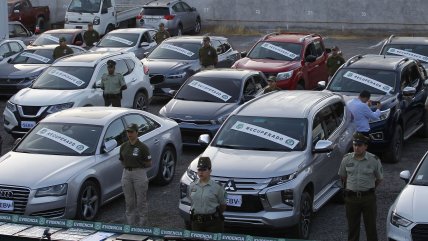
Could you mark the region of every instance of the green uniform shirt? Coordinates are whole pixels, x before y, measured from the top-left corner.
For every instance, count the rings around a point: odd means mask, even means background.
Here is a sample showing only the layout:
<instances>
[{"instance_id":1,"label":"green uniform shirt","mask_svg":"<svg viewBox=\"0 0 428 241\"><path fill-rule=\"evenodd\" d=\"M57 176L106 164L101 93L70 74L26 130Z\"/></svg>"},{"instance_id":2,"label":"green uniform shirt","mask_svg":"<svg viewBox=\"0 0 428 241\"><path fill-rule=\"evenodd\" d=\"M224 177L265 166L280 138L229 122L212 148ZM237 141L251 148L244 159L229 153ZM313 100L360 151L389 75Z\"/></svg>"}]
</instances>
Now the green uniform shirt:
<instances>
[{"instance_id":1,"label":"green uniform shirt","mask_svg":"<svg viewBox=\"0 0 428 241\"><path fill-rule=\"evenodd\" d=\"M119 73L115 73L112 75L111 75L107 73L103 74L100 87L104 90L104 94L120 94L121 92L122 86L126 86L126 84L123 75Z\"/></svg>"},{"instance_id":2,"label":"green uniform shirt","mask_svg":"<svg viewBox=\"0 0 428 241\"><path fill-rule=\"evenodd\" d=\"M74 53L72 49L71 48L67 46L63 47L61 46L59 46L55 48L53 54L53 58L56 59L64 56L69 55Z\"/></svg>"},{"instance_id":3,"label":"green uniform shirt","mask_svg":"<svg viewBox=\"0 0 428 241\"><path fill-rule=\"evenodd\" d=\"M90 47L94 45L94 43L99 41L99 33L95 30L91 30L93 31L86 31L83 36L86 46L88 46Z\"/></svg>"},{"instance_id":4,"label":"green uniform shirt","mask_svg":"<svg viewBox=\"0 0 428 241\"><path fill-rule=\"evenodd\" d=\"M364 159L360 160L356 160L354 157L354 153L349 153L345 155L341 163L338 174L343 177L346 177L346 189L353 191L366 191L370 189L375 188L375 180L383 180L383 170L379 159L376 155L366 152Z\"/></svg>"},{"instance_id":5,"label":"green uniform shirt","mask_svg":"<svg viewBox=\"0 0 428 241\"><path fill-rule=\"evenodd\" d=\"M199 49L199 59L202 66L216 65L217 63L218 58L216 50L211 46L206 47L204 46Z\"/></svg>"},{"instance_id":6,"label":"green uniform shirt","mask_svg":"<svg viewBox=\"0 0 428 241\"><path fill-rule=\"evenodd\" d=\"M191 183L189 187L191 204L191 209L194 210L194 214L212 214L216 212L216 207L220 205L226 205L226 197L227 193L225 192L224 187L220 185L214 181L210 179L207 184L201 184L198 179Z\"/></svg>"},{"instance_id":7,"label":"green uniform shirt","mask_svg":"<svg viewBox=\"0 0 428 241\"><path fill-rule=\"evenodd\" d=\"M168 32L164 30L165 31L159 31L155 34L154 38L157 44L159 44L165 40L166 39L170 37L170 36L169 32Z\"/></svg>"},{"instance_id":8,"label":"green uniform shirt","mask_svg":"<svg viewBox=\"0 0 428 241\"><path fill-rule=\"evenodd\" d=\"M331 55L328 59L327 62L327 66L329 74L329 76L333 76L337 70L341 65L345 63L345 61L343 57L338 54L335 56Z\"/></svg>"},{"instance_id":9,"label":"green uniform shirt","mask_svg":"<svg viewBox=\"0 0 428 241\"><path fill-rule=\"evenodd\" d=\"M120 155L119 159L122 163L123 166L129 168L135 168L139 167L143 168L152 166L151 165L151 156L148 147L143 143L138 140L137 141L133 146L129 141L128 141L124 143L120 146Z\"/></svg>"}]
</instances>

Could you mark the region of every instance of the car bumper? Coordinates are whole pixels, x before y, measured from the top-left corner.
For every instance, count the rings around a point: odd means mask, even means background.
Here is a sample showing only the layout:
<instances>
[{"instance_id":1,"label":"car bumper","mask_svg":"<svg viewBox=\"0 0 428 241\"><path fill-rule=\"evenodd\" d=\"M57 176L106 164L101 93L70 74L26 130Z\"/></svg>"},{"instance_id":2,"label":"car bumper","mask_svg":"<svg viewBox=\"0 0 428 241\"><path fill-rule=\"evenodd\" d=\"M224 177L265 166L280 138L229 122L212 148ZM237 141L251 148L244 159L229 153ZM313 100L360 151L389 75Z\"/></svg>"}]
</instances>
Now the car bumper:
<instances>
[{"instance_id":1,"label":"car bumper","mask_svg":"<svg viewBox=\"0 0 428 241\"><path fill-rule=\"evenodd\" d=\"M46 117L46 114L42 114L41 116L35 117L21 117L18 111L14 112L13 112L8 109L6 107L3 113L4 119L4 130L10 134L19 135L24 135L33 127L23 128L21 124L23 122L21 121L25 121L34 122L35 125L36 124L45 117Z\"/></svg>"},{"instance_id":2,"label":"car bumper","mask_svg":"<svg viewBox=\"0 0 428 241\"><path fill-rule=\"evenodd\" d=\"M391 219L388 219L387 228L387 236L389 241L395 240L396 241L412 241L411 230L409 227L397 227L393 225L388 221Z\"/></svg>"},{"instance_id":3,"label":"car bumper","mask_svg":"<svg viewBox=\"0 0 428 241\"><path fill-rule=\"evenodd\" d=\"M192 123L179 123L180 130L182 138L182 141L183 145L192 146L200 146L199 142L198 144L198 139L200 135L204 134L208 134L212 138L216 133L220 127L222 125L218 124L205 124L200 125Z\"/></svg>"}]
</instances>

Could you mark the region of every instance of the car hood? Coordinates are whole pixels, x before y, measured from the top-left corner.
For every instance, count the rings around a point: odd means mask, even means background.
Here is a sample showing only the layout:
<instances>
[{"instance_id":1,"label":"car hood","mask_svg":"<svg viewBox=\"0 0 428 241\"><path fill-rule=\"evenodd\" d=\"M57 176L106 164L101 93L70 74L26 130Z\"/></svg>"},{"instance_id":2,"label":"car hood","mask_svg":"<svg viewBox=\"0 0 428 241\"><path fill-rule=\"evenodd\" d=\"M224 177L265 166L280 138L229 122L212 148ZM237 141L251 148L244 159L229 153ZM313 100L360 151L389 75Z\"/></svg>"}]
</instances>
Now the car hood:
<instances>
[{"instance_id":1,"label":"car hood","mask_svg":"<svg viewBox=\"0 0 428 241\"><path fill-rule=\"evenodd\" d=\"M174 118L194 120L208 120L213 118L218 117L231 112L238 106L237 103L219 103L209 102L191 101L172 99L165 106L166 113L165 111L166 116L170 118Z\"/></svg>"},{"instance_id":2,"label":"car hood","mask_svg":"<svg viewBox=\"0 0 428 241\"><path fill-rule=\"evenodd\" d=\"M370 100L375 101L379 101L381 102L382 110L389 108L390 108L391 104L393 104L394 100L395 100L394 95L386 95L376 94L372 94L370 98ZM351 100L358 97L359 95L359 93L351 92L340 92L341 95L343 95L343 97L346 103Z\"/></svg>"},{"instance_id":3,"label":"car hood","mask_svg":"<svg viewBox=\"0 0 428 241\"><path fill-rule=\"evenodd\" d=\"M81 89L77 90L58 90L36 89L26 88L21 90L11 98L12 102L19 105L38 106L46 106L71 102L75 97L83 92Z\"/></svg>"},{"instance_id":4,"label":"car hood","mask_svg":"<svg viewBox=\"0 0 428 241\"><path fill-rule=\"evenodd\" d=\"M50 155L21 153L11 151L0 158L0 183L7 185L22 186L28 187L32 189L65 183L75 174L89 168L89 166L94 163L93 156L66 156ZM19 178L17 178L17 174L19 171Z\"/></svg>"},{"instance_id":5,"label":"car hood","mask_svg":"<svg viewBox=\"0 0 428 241\"><path fill-rule=\"evenodd\" d=\"M12 64L6 63L1 65L0 66L0 78L24 78L28 77L37 76L41 74L41 72L49 66L49 64Z\"/></svg>"},{"instance_id":6,"label":"car hood","mask_svg":"<svg viewBox=\"0 0 428 241\"><path fill-rule=\"evenodd\" d=\"M290 174L296 171L302 163L305 158L305 152L279 152L265 151L243 150L220 148L209 146L202 155L210 158L212 162L212 176L243 178L262 178L277 177ZM192 170L196 170L197 162L196 158L191 164Z\"/></svg>"},{"instance_id":7,"label":"car hood","mask_svg":"<svg viewBox=\"0 0 428 241\"><path fill-rule=\"evenodd\" d=\"M398 197L396 203L395 210L394 211L401 216L413 222L422 223L426 223L428 220L428 210L426 207L426 201L428 198L428 187L426 186L407 185L402 191Z\"/></svg>"},{"instance_id":8,"label":"car hood","mask_svg":"<svg viewBox=\"0 0 428 241\"><path fill-rule=\"evenodd\" d=\"M148 59L146 58L142 60L143 65L148 67L149 71L149 73L154 74L161 74L172 73L181 70L185 69L190 68L192 64L196 62L196 60L172 60L152 59Z\"/></svg>"},{"instance_id":9,"label":"car hood","mask_svg":"<svg viewBox=\"0 0 428 241\"><path fill-rule=\"evenodd\" d=\"M91 52L128 52L132 51L133 47L124 48L116 47L118 48L112 47L97 47L95 46L90 49Z\"/></svg>"},{"instance_id":10,"label":"car hood","mask_svg":"<svg viewBox=\"0 0 428 241\"><path fill-rule=\"evenodd\" d=\"M259 70L263 72L282 72L294 69L300 66L300 61L290 61L262 59L251 59L247 57L237 61L234 65L235 68L242 69L246 69Z\"/></svg>"}]
</instances>

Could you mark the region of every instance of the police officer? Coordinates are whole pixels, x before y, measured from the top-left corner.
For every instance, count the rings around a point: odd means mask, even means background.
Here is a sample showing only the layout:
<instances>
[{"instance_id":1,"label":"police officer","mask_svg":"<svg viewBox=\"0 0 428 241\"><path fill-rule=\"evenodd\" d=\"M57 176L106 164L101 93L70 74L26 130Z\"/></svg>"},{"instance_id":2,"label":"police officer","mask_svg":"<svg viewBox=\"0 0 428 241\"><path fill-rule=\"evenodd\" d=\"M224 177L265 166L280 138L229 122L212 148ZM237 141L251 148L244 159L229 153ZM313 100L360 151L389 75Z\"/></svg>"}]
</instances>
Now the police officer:
<instances>
[{"instance_id":1,"label":"police officer","mask_svg":"<svg viewBox=\"0 0 428 241\"><path fill-rule=\"evenodd\" d=\"M69 47L67 45L66 38L64 37L60 37L59 42L59 46L56 47L53 52L53 58L55 59L68 55L73 54L73 50Z\"/></svg>"},{"instance_id":2,"label":"police officer","mask_svg":"<svg viewBox=\"0 0 428 241\"><path fill-rule=\"evenodd\" d=\"M211 169L211 161L209 157L200 157L197 166L197 174L199 178L190 184L189 188L191 204L191 229L195 231L210 232L223 232L224 228L223 212L226 210L226 193L223 187L214 181L210 179Z\"/></svg>"},{"instance_id":3,"label":"police officer","mask_svg":"<svg viewBox=\"0 0 428 241\"><path fill-rule=\"evenodd\" d=\"M132 124L127 127L127 130L128 141L124 143L120 146L120 155L119 159L124 167L121 180L123 192L125 197L125 203L126 209L125 214L128 225L141 226L147 225L148 214L147 201L148 180L146 169L152 166L152 162L150 152L147 146L143 143L139 141L138 136L139 128L137 124Z\"/></svg>"},{"instance_id":4,"label":"police officer","mask_svg":"<svg viewBox=\"0 0 428 241\"><path fill-rule=\"evenodd\" d=\"M164 23L160 23L159 25L159 29L157 33L155 34L154 38L156 42L158 45L164 41L166 39L170 37L170 36L169 32L165 30Z\"/></svg>"},{"instance_id":5,"label":"police officer","mask_svg":"<svg viewBox=\"0 0 428 241\"><path fill-rule=\"evenodd\" d=\"M358 241L360 233L360 222L362 213L365 226L367 241L377 241L376 217L377 213L377 209L375 192L375 188L379 185L383 178L383 171L380 160L377 156L366 151L370 138L358 132L353 135L353 148L354 152L346 154L342 160L338 174L340 175L345 189L345 197L346 215L348 223L348 241Z\"/></svg>"},{"instance_id":6,"label":"police officer","mask_svg":"<svg viewBox=\"0 0 428 241\"><path fill-rule=\"evenodd\" d=\"M115 73L115 68L116 62L112 60L108 60L107 62L108 74L106 73L102 76L100 88L104 90L103 95L105 103L105 106L121 107L121 103L122 93L123 90L127 89L127 87L123 75L119 73Z\"/></svg>"},{"instance_id":7,"label":"police officer","mask_svg":"<svg viewBox=\"0 0 428 241\"><path fill-rule=\"evenodd\" d=\"M334 75L337 70L345 61L341 54L339 54L339 50L338 46L334 46L332 49L332 54L328 57L327 64L328 71L329 75L329 79L330 78Z\"/></svg>"},{"instance_id":8,"label":"police officer","mask_svg":"<svg viewBox=\"0 0 428 241\"><path fill-rule=\"evenodd\" d=\"M269 85L265 88L263 93L265 94L270 92L275 91L281 90L282 89L278 87L276 81L276 77L272 75L272 76L269 77L268 80Z\"/></svg>"},{"instance_id":9,"label":"police officer","mask_svg":"<svg viewBox=\"0 0 428 241\"><path fill-rule=\"evenodd\" d=\"M199 59L201 66L201 70L209 69L213 69L218 62L218 56L215 48L212 47L210 43L210 39L208 36L204 36L206 37L203 37L203 45L199 50Z\"/></svg>"},{"instance_id":10,"label":"police officer","mask_svg":"<svg viewBox=\"0 0 428 241\"><path fill-rule=\"evenodd\" d=\"M99 38L99 34L93 27L93 23L88 23L88 30L85 32L83 36L85 44L86 44L86 49L88 49L94 46L94 43L98 42L100 37Z\"/></svg>"}]
</instances>

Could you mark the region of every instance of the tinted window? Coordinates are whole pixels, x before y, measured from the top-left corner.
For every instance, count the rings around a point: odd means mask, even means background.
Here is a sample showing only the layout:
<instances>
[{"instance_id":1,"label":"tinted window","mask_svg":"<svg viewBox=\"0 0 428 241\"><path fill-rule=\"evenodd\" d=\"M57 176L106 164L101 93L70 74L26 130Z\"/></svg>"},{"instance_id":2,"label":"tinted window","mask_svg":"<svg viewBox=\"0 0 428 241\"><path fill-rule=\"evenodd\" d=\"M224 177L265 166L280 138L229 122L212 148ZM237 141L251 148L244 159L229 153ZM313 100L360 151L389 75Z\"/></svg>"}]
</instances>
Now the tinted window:
<instances>
[{"instance_id":1,"label":"tinted window","mask_svg":"<svg viewBox=\"0 0 428 241\"><path fill-rule=\"evenodd\" d=\"M310 55L317 56L317 53L314 43L312 43L308 45L305 51L305 58Z\"/></svg>"},{"instance_id":2,"label":"tinted window","mask_svg":"<svg viewBox=\"0 0 428 241\"><path fill-rule=\"evenodd\" d=\"M181 4L182 3L178 3L176 4L171 8L176 12L184 12L184 10Z\"/></svg>"},{"instance_id":3,"label":"tinted window","mask_svg":"<svg viewBox=\"0 0 428 241\"><path fill-rule=\"evenodd\" d=\"M67 38L66 39L67 44L72 44L73 39L74 35L72 34L58 33L52 34L48 34L44 33L40 35L31 45L35 46L46 45L55 44L59 44L59 38L63 37Z\"/></svg>"},{"instance_id":4,"label":"tinted window","mask_svg":"<svg viewBox=\"0 0 428 241\"><path fill-rule=\"evenodd\" d=\"M99 12L101 1L102 0L72 0L69 6L68 11L70 12L89 13L95 13Z\"/></svg>"},{"instance_id":5,"label":"tinted window","mask_svg":"<svg viewBox=\"0 0 428 241\"><path fill-rule=\"evenodd\" d=\"M340 102L337 102L331 106L336 119L336 122L338 126L342 123L344 116L344 103Z\"/></svg>"},{"instance_id":6,"label":"tinted window","mask_svg":"<svg viewBox=\"0 0 428 241\"><path fill-rule=\"evenodd\" d=\"M65 66L63 67L59 66L57 67L50 67L44 71L42 75L33 83L32 88L35 89L46 89L65 90L82 89L86 87L89 83L91 79L94 69L90 67L78 67L80 68Z\"/></svg>"},{"instance_id":7,"label":"tinted window","mask_svg":"<svg viewBox=\"0 0 428 241\"><path fill-rule=\"evenodd\" d=\"M315 146L318 141L321 140L325 140L326 138L326 134L323 126L322 119L320 115L320 113L317 113L314 119L314 121L312 127L312 144Z\"/></svg>"},{"instance_id":8,"label":"tinted window","mask_svg":"<svg viewBox=\"0 0 428 241\"><path fill-rule=\"evenodd\" d=\"M221 54L225 52L222 45L221 45L220 41L216 40L211 40L211 44L214 49L216 49L217 53L217 54Z\"/></svg>"},{"instance_id":9,"label":"tinted window","mask_svg":"<svg viewBox=\"0 0 428 241\"><path fill-rule=\"evenodd\" d=\"M321 45L320 41L316 40L318 41L314 41L314 45L316 53L316 55L317 57L322 56L324 52L324 48L322 44Z\"/></svg>"},{"instance_id":10,"label":"tinted window","mask_svg":"<svg viewBox=\"0 0 428 241\"><path fill-rule=\"evenodd\" d=\"M301 46L300 44L289 43L277 42L259 42L251 51L248 55L249 58L260 59L268 59L279 60L290 61L294 60L295 61L300 60Z\"/></svg>"},{"instance_id":11,"label":"tinted window","mask_svg":"<svg viewBox=\"0 0 428 241\"><path fill-rule=\"evenodd\" d=\"M126 75L130 73L130 72L124 60L114 60L116 61L115 72L117 73L121 73L122 75Z\"/></svg>"},{"instance_id":12,"label":"tinted window","mask_svg":"<svg viewBox=\"0 0 428 241\"><path fill-rule=\"evenodd\" d=\"M255 75L251 77L253 78L255 84L256 84L257 89L260 90L264 88L264 87L268 85L267 84L266 80L259 75Z\"/></svg>"},{"instance_id":13,"label":"tinted window","mask_svg":"<svg viewBox=\"0 0 428 241\"><path fill-rule=\"evenodd\" d=\"M166 42L164 41L157 47L151 52L148 58L157 59L179 59L186 60L197 59L199 51L201 44L199 43L177 42L168 41Z\"/></svg>"},{"instance_id":14,"label":"tinted window","mask_svg":"<svg viewBox=\"0 0 428 241\"><path fill-rule=\"evenodd\" d=\"M143 15L169 15L169 8L159 7L147 7L143 8Z\"/></svg>"},{"instance_id":15,"label":"tinted window","mask_svg":"<svg viewBox=\"0 0 428 241\"><path fill-rule=\"evenodd\" d=\"M125 59L126 62L128 66L130 74L134 69L135 67L135 62L133 60L129 59Z\"/></svg>"},{"instance_id":16,"label":"tinted window","mask_svg":"<svg viewBox=\"0 0 428 241\"><path fill-rule=\"evenodd\" d=\"M135 46L139 38L140 34L136 33L108 33L107 35L102 38L100 42L95 46L99 47L130 47Z\"/></svg>"},{"instance_id":17,"label":"tinted window","mask_svg":"<svg viewBox=\"0 0 428 241\"><path fill-rule=\"evenodd\" d=\"M186 3L182 2L181 4L182 4L184 10L188 12L191 12L192 10L190 6Z\"/></svg>"},{"instance_id":18,"label":"tinted window","mask_svg":"<svg viewBox=\"0 0 428 241\"><path fill-rule=\"evenodd\" d=\"M417 59L422 62L427 63L428 63L428 45L405 44L404 44L387 44L383 49L381 54L386 55L391 55L402 56L411 57ZM406 52L397 51L396 52L397 48L399 50L403 50ZM418 54L414 56L413 56L412 53Z\"/></svg>"},{"instance_id":19,"label":"tinted window","mask_svg":"<svg viewBox=\"0 0 428 241\"><path fill-rule=\"evenodd\" d=\"M326 136L327 139L334 131L335 131L338 126L335 116L330 106L326 106L328 107L324 107L318 114L320 119L323 124Z\"/></svg>"},{"instance_id":20,"label":"tinted window","mask_svg":"<svg viewBox=\"0 0 428 241\"><path fill-rule=\"evenodd\" d=\"M14 64L51 64L53 61L52 57L53 53L53 49L39 49L35 50L27 49L20 53L15 57L11 63Z\"/></svg>"},{"instance_id":21,"label":"tinted window","mask_svg":"<svg viewBox=\"0 0 428 241\"><path fill-rule=\"evenodd\" d=\"M126 133L125 128L121 119L116 119L118 120L113 121L109 126L104 137L104 143L110 140L116 140L118 146L119 146L127 140L127 136Z\"/></svg>"},{"instance_id":22,"label":"tinted window","mask_svg":"<svg viewBox=\"0 0 428 241\"><path fill-rule=\"evenodd\" d=\"M131 114L124 117L125 121L127 126L131 124L137 124L139 127L139 131L138 135L140 136L149 132L156 128L156 127L151 124L146 118L140 115L135 114Z\"/></svg>"}]
</instances>

